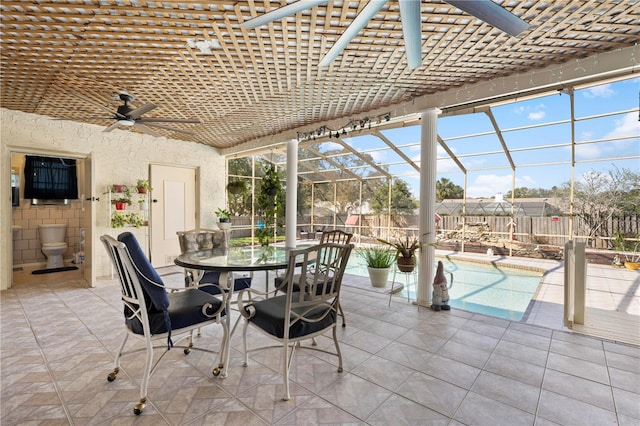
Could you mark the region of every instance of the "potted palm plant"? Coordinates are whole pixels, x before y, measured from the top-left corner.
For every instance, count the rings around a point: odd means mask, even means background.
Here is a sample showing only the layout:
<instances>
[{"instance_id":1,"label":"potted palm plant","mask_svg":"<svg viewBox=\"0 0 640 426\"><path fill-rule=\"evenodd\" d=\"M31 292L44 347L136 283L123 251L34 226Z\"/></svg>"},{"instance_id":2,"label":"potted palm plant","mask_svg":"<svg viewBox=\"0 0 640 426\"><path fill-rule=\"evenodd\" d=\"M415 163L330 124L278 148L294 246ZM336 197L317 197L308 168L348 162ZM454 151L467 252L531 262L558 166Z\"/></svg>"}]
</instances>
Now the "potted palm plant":
<instances>
[{"instance_id":1,"label":"potted palm plant","mask_svg":"<svg viewBox=\"0 0 640 426\"><path fill-rule=\"evenodd\" d=\"M217 225L219 229L225 230L230 229L231 225L231 218L230 220L231 213L226 209L218 208L215 212L216 217L217 216L218 220Z\"/></svg>"},{"instance_id":2,"label":"potted palm plant","mask_svg":"<svg viewBox=\"0 0 640 426\"><path fill-rule=\"evenodd\" d=\"M417 237L411 237L407 236L403 239L399 238L394 242L389 241L382 239L378 239L378 241L386 245L388 245L396 249L396 261L398 268L401 272L411 272L414 270L416 263L416 251L422 247Z\"/></svg>"},{"instance_id":3,"label":"potted palm plant","mask_svg":"<svg viewBox=\"0 0 640 426\"><path fill-rule=\"evenodd\" d=\"M381 246L373 246L356 251L357 255L365 261L367 267L370 280L373 287L385 287L387 283L390 269L396 258L395 252L388 248Z\"/></svg>"}]
</instances>

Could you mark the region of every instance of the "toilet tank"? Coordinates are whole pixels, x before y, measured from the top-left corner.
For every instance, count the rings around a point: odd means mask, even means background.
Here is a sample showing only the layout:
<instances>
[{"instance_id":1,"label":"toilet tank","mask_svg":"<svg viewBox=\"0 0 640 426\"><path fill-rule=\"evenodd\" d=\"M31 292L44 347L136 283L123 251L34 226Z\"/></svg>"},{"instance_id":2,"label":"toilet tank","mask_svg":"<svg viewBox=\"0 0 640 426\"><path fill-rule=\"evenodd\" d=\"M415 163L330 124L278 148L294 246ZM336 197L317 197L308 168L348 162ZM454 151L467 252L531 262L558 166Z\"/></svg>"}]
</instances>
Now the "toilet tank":
<instances>
[{"instance_id":1,"label":"toilet tank","mask_svg":"<svg viewBox=\"0 0 640 426\"><path fill-rule=\"evenodd\" d=\"M45 244L65 242L66 240L66 232L67 224L42 224L38 227L41 244Z\"/></svg>"}]
</instances>

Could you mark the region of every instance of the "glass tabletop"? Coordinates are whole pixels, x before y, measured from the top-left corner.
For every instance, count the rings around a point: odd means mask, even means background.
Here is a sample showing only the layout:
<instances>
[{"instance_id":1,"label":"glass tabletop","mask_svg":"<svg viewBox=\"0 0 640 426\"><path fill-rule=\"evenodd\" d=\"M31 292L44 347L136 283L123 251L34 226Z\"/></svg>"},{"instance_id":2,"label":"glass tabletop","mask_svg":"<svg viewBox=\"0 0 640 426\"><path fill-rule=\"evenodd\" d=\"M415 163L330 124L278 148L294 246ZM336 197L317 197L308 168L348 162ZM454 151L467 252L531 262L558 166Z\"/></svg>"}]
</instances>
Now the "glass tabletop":
<instances>
[{"instance_id":1,"label":"glass tabletop","mask_svg":"<svg viewBox=\"0 0 640 426\"><path fill-rule=\"evenodd\" d=\"M205 270L222 271L254 271L280 269L287 268L289 253L292 249L281 247L269 247L242 247L220 248L185 253L178 256L175 260L176 265L188 268ZM296 249L306 248L310 245L296 247Z\"/></svg>"}]
</instances>

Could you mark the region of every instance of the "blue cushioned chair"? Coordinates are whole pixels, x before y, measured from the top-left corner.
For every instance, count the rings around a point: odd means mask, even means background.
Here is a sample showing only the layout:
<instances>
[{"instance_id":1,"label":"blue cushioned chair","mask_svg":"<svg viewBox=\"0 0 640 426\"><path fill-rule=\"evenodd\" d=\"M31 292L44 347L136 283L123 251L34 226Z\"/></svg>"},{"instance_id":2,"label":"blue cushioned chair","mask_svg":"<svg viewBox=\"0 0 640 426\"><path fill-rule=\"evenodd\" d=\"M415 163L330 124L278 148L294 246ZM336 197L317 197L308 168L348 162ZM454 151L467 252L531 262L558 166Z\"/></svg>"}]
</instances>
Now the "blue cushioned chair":
<instances>
[{"instance_id":1,"label":"blue cushioned chair","mask_svg":"<svg viewBox=\"0 0 640 426\"><path fill-rule=\"evenodd\" d=\"M271 348L275 346L256 347L249 350L247 342L247 328L252 326L279 343L276 347L282 347L283 378L284 384L284 400L290 400L288 375L291 362L296 347L302 347L300 341L318 336L332 329L335 348L335 353L312 346L306 348L338 356L338 372L342 372L342 359L337 337L337 322L340 292L342 279L353 245L349 244L323 243L309 248L291 251L286 272L280 286L269 292L264 292L251 288L240 291L238 295L238 304L241 314L245 320L243 330L244 364L248 364L248 352ZM303 265L297 269L296 264ZM284 290L285 294L277 295Z\"/></svg>"},{"instance_id":2,"label":"blue cushioned chair","mask_svg":"<svg viewBox=\"0 0 640 426\"><path fill-rule=\"evenodd\" d=\"M114 381L120 369L121 356L131 353L146 350L146 361L140 388L140 401L134 406L134 413L139 416L146 406L148 380L165 353L173 347L181 347L187 355L192 348L212 352L205 349L193 347L192 331L203 326L217 323L223 327L223 336L220 347L217 364L212 373L226 378L229 355L229 333L227 321L223 318L226 314L229 303L225 292L214 295L196 288L167 288L148 260L132 233L126 232L119 235L117 240L107 235L100 237L111 259L120 280L124 310L126 332L115 358L114 369L108 376L108 381ZM125 345L130 335L145 342L145 347L124 352ZM153 350L162 347L165 351L153 364ZM177 344L184 339L188 339L188 345L182 347ZM158 345L157 341L162 341L163 345Z\"/></svg>"},{"instance_id":3,"label":"blue cushioned chair","mask_svg":"<svg viewBox=\"0 0 640 426\"><path fill-rule=\"evenodd\" d=\"M336 229L322 232L320 243L328 243L326 242L341 244L349 244L354 234L345 232L341 230ZM346 327L346 322L344 312L341 305L339 305L339 314L342 319L342 327ZM279 287L282 288L283 277L275 277L275 287ZM298 291L297 276L294 279L294 291ZM287 290L283 288L284 292Z\"/></svg>"}]
</instances>

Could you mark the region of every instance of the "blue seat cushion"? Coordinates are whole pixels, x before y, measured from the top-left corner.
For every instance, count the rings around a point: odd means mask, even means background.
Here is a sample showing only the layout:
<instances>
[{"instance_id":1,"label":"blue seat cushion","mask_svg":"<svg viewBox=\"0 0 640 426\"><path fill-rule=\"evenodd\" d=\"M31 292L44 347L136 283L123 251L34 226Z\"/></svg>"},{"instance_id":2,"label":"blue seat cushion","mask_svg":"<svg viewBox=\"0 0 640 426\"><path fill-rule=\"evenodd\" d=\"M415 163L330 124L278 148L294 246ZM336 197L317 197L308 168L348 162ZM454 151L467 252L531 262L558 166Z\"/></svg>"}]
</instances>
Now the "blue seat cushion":
<instances>
[{"instance_id":1,"label":"blue seat cushion","mask_svg":"<svg viewBox=\"0 0 640 426\"><path fill-rule=\"evenodd\" d=\"M284 327L286 304L286 295L282 295L259 301L249 306L253 306L255 310L254 314L249 320L264 331L276 337L280 338L284 338ZM298 321L292 325L289 331L289 338L302 337L330 327L336 323L336 314L335 310L331 310L322 320L316 322ZM308 318L320 318L326 313L329 308L320 307L305 316ZM293 298L297 300L298 294L294 293Z\"/></svg>"},{"instance_id":2,"label":"blue seat cushion","mask_svg":"<svg viewBox=\"0 0 640 426\"><path fill-rule=\"evenodd\" d=\"M150 263L137 241L134 235L130 232L124 232L118 236L118 241L124 243L128 250L134 264L138 270L137 275L141 285L145 293L145 300L148 302L150 300L156 310L162 311L168 308L170 302L163 282L157 272ZM154 284L153 282L163 285L161 287Z\"/></svg>"},{"instance_id":3,"label":"blue seat cushion","mask_svg":"<svg viewBox=\"0 0 640 426\"><path fill-rule=\"evenodd\" d=\"M202 313L202 309L205 304L211 304L211 307L207 308L207 313L211 315L221 308L221 300L203 291L196 289L191 289L167 294L170 301L168 312L170 320L170 327L174 330L198 324L211 319ZM159 334L168 332L166 323L163 312L149 312L149 319L151 334ZM125 320L127 327L137 334L143 334L142 324L136 319ZM223 310L220 315L223 316L227 313Z\"/></svg>"},{"instance_id":4,"label":"blue seat cushion","mask_svg":"<svg viewBox=\"0 0 640 426\"><path fill-rule=\"evenodd\" d=\"M217 286L219 283L220 273L212 271L206 271L200 281L200 284L216 284L216 286L204 286L200 288L202 290L208 293L213 295L220 294L220 290ZM234 279L234 292L236 292L251 287L251 277L242 277ZM187 281L186 277L184 281Z\"/></svg>"}]
</instances>

